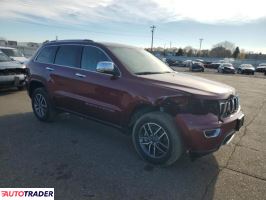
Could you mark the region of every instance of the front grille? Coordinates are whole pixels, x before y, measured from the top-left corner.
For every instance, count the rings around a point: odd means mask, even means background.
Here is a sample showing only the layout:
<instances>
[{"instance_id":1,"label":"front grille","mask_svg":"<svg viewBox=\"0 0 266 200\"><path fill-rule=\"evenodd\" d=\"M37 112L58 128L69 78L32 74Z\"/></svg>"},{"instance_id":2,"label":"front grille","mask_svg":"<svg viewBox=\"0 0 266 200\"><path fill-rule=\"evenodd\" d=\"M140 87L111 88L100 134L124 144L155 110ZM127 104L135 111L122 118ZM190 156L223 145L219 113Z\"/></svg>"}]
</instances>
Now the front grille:
<instances>
[{"instance_id":1,"label":"front grille","mask_svg":"<svg viewBox=\"0 0 266 200\"><path fill-rule=\"evenodd\" d=\"M6 69L0 70L0 76L15 75L22 74L26 74L26 70L22 68L12 68L10 69Z\"/></svg>"},{"instance_id":2,"label":"front grille","mask_svg":"<svg viewBox=\"0 0 266 200\"><path fill-rule=\"evenodd\" d=\"M234 96L224 101L221 101L220 104L220 116L223 117L227 117L237 111L239 107L239 98L238 96Z\"/></svg>"}]
</instances>

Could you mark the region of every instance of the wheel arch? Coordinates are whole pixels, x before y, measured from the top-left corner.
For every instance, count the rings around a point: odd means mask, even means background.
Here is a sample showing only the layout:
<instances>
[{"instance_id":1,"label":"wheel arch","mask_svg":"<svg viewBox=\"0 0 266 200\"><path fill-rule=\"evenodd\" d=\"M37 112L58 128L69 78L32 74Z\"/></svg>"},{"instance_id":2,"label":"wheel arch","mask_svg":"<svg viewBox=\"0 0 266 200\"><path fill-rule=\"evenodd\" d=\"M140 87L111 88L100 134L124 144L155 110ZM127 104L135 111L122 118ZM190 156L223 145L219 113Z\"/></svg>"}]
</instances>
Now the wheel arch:
<instances>
[{"instance_id":1,"label":"wheel arch","mask_svg":"<svg viewBox=\"0 0 266 200\"><path fill-rule=\"evenodd\" d=\"M45 88L45 85L40 81L36 80L32 80L29 85L28 87L28 91L30 98L32 95L34 90L38 88Z\"/></svg>"},{"instance_id":2,"label":"wheel arch","mask_svg":"<svg viewBox=\"0 0 266 200\"><path fill-rule=\"evenodd\" d=\"M169 114L169 115L173 116L173 112L172 114L168 109L165 109L166 105L165 102L166 98L165 100L159 101L153 104L145 104L147 103L137 105L132 111L130 115L129 119L127 123L127 127L131 133L132 127L133 129L134 124L139 117L145 114L152 112L157 111Z\"/></svg>"}]
</instances>

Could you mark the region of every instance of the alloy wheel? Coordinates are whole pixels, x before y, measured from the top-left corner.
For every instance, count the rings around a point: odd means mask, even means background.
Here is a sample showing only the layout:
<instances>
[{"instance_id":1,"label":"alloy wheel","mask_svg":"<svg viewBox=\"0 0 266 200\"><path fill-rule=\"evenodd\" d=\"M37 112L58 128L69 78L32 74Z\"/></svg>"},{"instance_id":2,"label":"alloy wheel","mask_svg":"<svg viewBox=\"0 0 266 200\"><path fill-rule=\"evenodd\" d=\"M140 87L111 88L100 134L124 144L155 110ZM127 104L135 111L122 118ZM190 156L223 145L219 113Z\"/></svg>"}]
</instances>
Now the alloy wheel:
<instances>
[{"instance_id":1,"label":"alloy wheel","mask_svg":"<svg viewBox=\"0 0 266 200\"><path fill-rule=\"evenodd\" d=\"M154 158L161 158L163 157L169 152L170 144L168 135L164 128L157 124L152 122L153 123L150 122L143 124L139 132L139 144L144 153L148 156Z\"/></svg>"},{"instance_id":2,"label":"alloy wheel","mask_svg":"<svg viewBox=\"0 0 266 200\"><path fill-rule=\"evenodd\" d=\"M47 103L45 99L42 94L36 94L34 97L34 101L33 106L34 104L34 109L35 111L38 116L38 117L42 118L46 115L47 109Z\"/></svg>"}]
</instances>

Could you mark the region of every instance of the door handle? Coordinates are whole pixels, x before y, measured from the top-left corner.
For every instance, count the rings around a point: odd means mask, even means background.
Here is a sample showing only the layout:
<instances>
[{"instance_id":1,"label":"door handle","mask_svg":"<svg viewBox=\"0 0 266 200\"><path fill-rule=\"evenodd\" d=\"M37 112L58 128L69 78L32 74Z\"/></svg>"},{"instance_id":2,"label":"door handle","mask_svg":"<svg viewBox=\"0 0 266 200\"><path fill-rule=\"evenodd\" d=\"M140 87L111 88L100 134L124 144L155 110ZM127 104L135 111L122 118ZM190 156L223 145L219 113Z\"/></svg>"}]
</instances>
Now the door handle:
<instances>
[{"instance_id":1,"label":"door handle","mask_svg":"<svg viewBox=\"0 0 266 200\"><path fill-rule=\"evenodd\" d=\"M86 75L78 73L75 74L75 75L81 78L85 78L86 76Z\"/></svg>"},{"instance_id":2,"label":"door handle","mask_svg":"<svg viewBox=\"0 0 266 200\"><path fill-rule=\"evenodd\" d=\"M49 67L46 67L45 69L50 71L54 71L54 69Z\"/></svg>"}]
</instances>

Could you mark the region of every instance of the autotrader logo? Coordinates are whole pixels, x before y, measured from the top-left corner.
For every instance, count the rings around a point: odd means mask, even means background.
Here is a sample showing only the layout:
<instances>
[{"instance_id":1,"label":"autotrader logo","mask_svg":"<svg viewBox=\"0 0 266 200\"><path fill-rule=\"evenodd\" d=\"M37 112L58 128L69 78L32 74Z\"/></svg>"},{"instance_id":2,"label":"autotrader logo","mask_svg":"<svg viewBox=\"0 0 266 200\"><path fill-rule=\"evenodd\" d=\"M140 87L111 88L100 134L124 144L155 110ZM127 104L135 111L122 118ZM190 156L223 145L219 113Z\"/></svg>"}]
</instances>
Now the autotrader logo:
<instances>
[{"instance_id":1,"label":"autotrader logo","mask_svg":"<svg viewBox=\"0 0 266 200\"><path fill-rule=\"evenodd\" d=\"M41 200L54 200L54 188L0 188L0 200L32 200L36 199Z\"/></svg>"}]
</instances>

